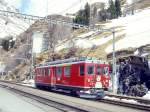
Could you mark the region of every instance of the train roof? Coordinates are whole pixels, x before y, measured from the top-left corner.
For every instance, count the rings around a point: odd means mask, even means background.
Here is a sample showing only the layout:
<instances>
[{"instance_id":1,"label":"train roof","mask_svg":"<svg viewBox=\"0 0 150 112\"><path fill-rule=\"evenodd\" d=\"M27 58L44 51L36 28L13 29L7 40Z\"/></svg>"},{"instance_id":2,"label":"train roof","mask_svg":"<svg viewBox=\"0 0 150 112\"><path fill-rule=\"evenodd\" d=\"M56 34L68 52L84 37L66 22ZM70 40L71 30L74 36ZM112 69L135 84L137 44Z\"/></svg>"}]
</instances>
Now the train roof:
<instances>
[{"instance_id":1,"label":"train roof","mask_svg":"<svg viewBox=\"0 0 150 112\"><path fill-rule=\"evenodd\" d=\"M108 62L104 60L99 60L95 58L89 57L75 57L73 58L72 58L60 60L53 61L47 62L42 63L38 65L36 65L36 67L40 67L53 66L57 66L66 64L70 64L85 63L95 63L104 64L108 64Z\"/></svg>"}]
</instances>

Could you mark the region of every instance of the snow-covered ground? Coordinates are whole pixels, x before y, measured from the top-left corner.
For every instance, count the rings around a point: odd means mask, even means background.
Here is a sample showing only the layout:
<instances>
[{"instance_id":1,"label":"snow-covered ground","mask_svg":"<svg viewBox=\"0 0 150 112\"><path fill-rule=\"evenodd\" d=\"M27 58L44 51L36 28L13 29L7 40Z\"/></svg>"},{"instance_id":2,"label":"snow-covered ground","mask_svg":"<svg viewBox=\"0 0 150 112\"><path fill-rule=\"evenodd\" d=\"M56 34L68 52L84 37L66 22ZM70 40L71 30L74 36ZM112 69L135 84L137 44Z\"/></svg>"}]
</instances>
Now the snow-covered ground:
<instances>
[{"instance_id":1,"label":"snow-covered ground","mask_svg":"<svg viewBox=\"0 0 150 112\"><path fill-rule=\"evenodd\" d=\"M114 38L113 37L112 35L105 37L107 36L105 36L101 38L92 39L91 36L97 33L97 31L93 32L95 31L91 31L89 32L79 36L78 37L73 39L73 41L75 44L75 46L82 48L90 48L95 45L97 46L102 45L106 43L110 40ZM72 41L68 41L60 45L57 45L59 46L55 49L58 51L64 48L68 48L71 46L69 46L71 42ZM118 33L117 32L116 36L120 36L126 33L123 31Z\"/></svg>"},{"instance_id":2,"label":"snow-covered ground","mask_svg":"<svg viewBox=\"0 0 150 112\"><path fill-rule=\"evenodd\" d=\"M32 79L28 80L24 80L21 84L22 85L30 86L31 87L35 87L35 81Z\"/></svg>"},{"instance_id":3,"label":"snow-covered ground","mask_svg":"<svg viewBox=\"0 0 150 112\"><path fill-rule=\"evenodd\" d=\"M124 102L137 104L138 102L134 100L129 99L131 100L127 99L121 99L113 97L105 96L104 99L114 100L115 102L115 100L118 101L123 101Z\"/></svg>"},{"instance_id":4,"label":"snow-covered ground","mask_svg":"<svg viewBox=\"0 0 150 112\"><path fill-rule=\"evenodd\" d=\"M143 98L148 99L150 99L150 92L149 90L147 94L143 96Z\"/></svg>"}]
</instances>

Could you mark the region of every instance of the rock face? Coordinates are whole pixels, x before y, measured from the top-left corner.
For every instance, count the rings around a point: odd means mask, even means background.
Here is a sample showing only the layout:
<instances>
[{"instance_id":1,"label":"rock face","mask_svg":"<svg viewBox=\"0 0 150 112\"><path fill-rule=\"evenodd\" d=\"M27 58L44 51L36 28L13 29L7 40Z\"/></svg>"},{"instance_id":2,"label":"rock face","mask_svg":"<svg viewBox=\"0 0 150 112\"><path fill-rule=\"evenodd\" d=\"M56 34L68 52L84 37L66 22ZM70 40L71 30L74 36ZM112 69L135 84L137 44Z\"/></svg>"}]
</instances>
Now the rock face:
<instances>
[{"instance_id":1,"label":"rock face","mask_svg":"<svg viewBox=\"0 0 150 112\"><path fill-rule=\"evenodd\" d=\"M136 56L128 56L130 57L120 58L118 61L119 66L118 70L119 74L118 80L119 78L119 85L118 92L128 95L135 96L140 96L140 97L146 94L148 90L149 88L150 90L150 70L148 65L148 61L145 58Z\"/></svg>"}]
</instances>

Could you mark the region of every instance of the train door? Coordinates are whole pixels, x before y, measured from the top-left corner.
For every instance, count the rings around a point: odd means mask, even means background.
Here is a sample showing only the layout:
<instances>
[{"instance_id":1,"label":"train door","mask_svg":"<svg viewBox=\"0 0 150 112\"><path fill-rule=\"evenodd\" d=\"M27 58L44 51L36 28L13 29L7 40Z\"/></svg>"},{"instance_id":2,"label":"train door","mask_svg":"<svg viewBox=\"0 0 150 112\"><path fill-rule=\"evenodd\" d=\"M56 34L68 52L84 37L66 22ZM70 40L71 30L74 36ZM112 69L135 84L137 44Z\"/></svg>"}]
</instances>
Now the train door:
<instances>
[{"instance_id":1,"label":"train door","mask_svg":"<svg viewBox=\"0 0 150 112\"><path fill-rule=\"evenodd\" d=\"M55 87L56 83L56 74L55 73L56 67L51 67L49 70L50 74L51 84L52 87Z\"/></svg>"},{"instance_id":2,"label":"train door","mask_svg":"<svg viewBox=\"0 0 150 112\"><path fill-rule=\"evenodd\" d=\"M109 66L107 65L103 65L103 72L102 83L104 88L108 88L109 84L110 77L109 74Z\"/></svg>"},{"instance_id":3,"label":"train door","mask_svg":"<svg viewBox=\"0 0 150 112\"><path fill-rule=\"evenodd\" d=\"M86 64L86 75L87 83L86 81L87 85L88 85L93 88L94 86L95 88L95 77L96 79L95 71L95 65L92 63L88 64Z\"/></svg>"},{"instance_id":4,"label":"train door","mask_svg":"<svg viewBox=\"0 0 150 112\"><path fill-rule=\"evenodd\" d=\"M62 66L58 66L56 67L54 72L56 72L54 74L56 78L56 82L58 85L62 84L62 77L63 71Z\"/></svg>"},{"instance_id":5,"label":"train door","mask_svg":"<svg viewBox=\"0 0 150 112\"><path fill-rule=\"evenodd\" d=\"M96 80L95 84L95 88L102 88L102 81L103 75L102 70L103 72L103 68L100 64L96 64L95 69L95 75L96 73L95 82Z\"/></svg>"}]
</instances>

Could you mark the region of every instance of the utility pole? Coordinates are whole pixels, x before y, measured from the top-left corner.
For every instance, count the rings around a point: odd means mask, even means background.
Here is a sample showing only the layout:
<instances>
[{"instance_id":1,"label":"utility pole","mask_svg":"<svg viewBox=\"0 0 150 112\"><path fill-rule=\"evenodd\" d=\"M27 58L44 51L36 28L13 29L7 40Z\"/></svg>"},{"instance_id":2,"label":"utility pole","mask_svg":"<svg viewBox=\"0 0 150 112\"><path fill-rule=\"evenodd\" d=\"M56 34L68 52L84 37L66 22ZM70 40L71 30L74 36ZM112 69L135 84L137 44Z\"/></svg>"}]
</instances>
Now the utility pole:
<instances>
[{"instance_id":1,"label":"utility pole","mask_svg":"<svg viewBox=\"0 0 150 112\"><path fill-rule=\"evenodd\" d=\"M115 83L116 71L116 62L115 49L115 30L114 27L112 32L113 34L113 44L112 42L113 46L113 68L112 81L112 85L113 93L116 93L115 87Z\"/></svg>"}]
</instances>

